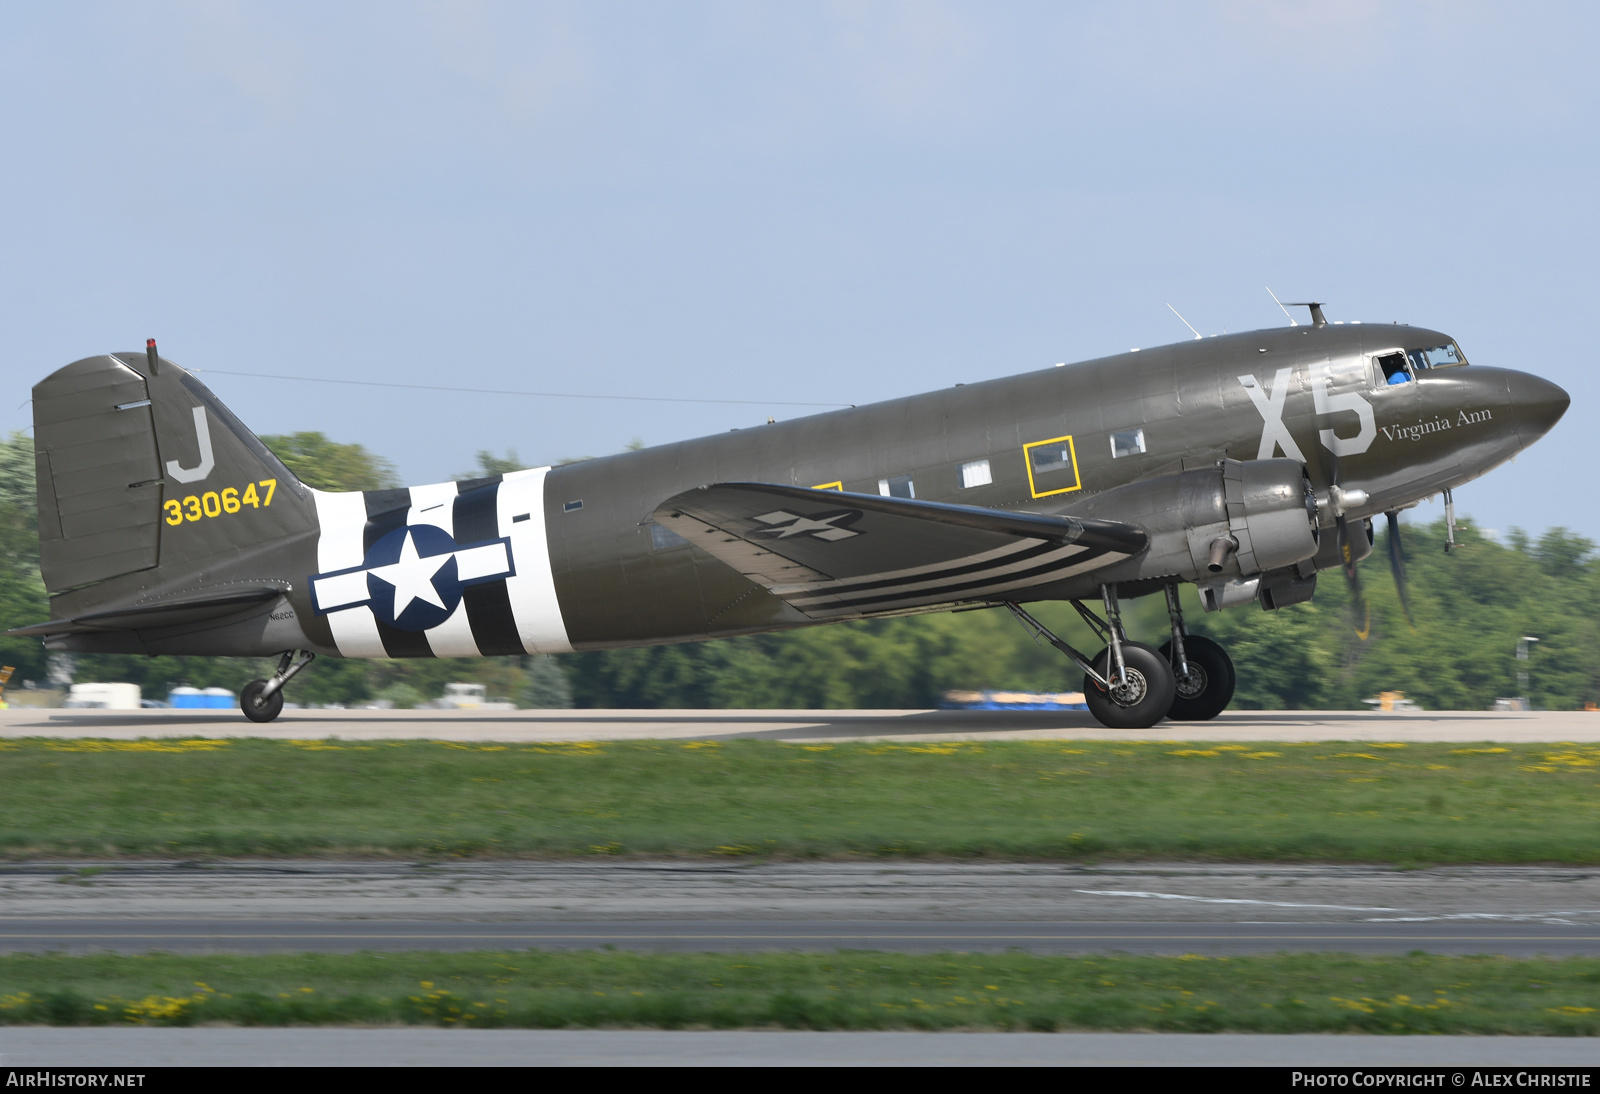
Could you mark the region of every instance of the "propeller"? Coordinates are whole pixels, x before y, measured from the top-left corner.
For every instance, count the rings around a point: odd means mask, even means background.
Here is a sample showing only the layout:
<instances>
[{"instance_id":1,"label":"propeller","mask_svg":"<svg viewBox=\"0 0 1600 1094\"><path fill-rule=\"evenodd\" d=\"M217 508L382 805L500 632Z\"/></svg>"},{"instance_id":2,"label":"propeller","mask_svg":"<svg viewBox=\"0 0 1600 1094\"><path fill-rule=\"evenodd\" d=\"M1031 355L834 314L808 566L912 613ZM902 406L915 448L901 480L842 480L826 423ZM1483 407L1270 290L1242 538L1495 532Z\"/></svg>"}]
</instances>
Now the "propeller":
<instances>
[{"instance_id":1,"label":"propeller","mask_svg":"<svg viewBox=\"0 0 1600 1094\"><path fill-rule=\"evenodd\" d=\"M1370 606L1364 595L1350 540L1348 520L1341 510L1336 517L1337 541L1340 561L1351 597L1352 620L1358 639L1364 642L1369 638L1371 629Z\"/></svg>"},{"instance_id":2,"label":"propeller","mask_svg":"<svg viewBox=\"0 0 1600 1094\"><path fill-rule=\"evenodd\" d=\"M1386 513L1387 523L1387 544L1389 559L1401 608L1409 627L1415 632L1415 626L1409 603L1407 582L1400 534L1399 513L1395 510L1391 510Z\"/></svg>"},{"instance_id":3,"label":"propeller","mask_svg":"<svg viewBox=\"0 0 1600 1094\"><path fill-rule=\"evenodd\" d=\"M1339 484L1340 469L1338 455L1330 452L1329 459L1330 484L1329 499L1335 515L1337 551L1340 565L1345 577L1351 600L1352 623L1358 639L1364 642L1369 638L1371 630L1370 608L1363 591L1351 542L1349 523L1345 513L1346 508L1365 503L1366 493L1359 491L1345 491Z\"/></svg>"},{"instance_id":4,"label":"propeller","mask_svg":"<svg viewBox=\"0 0 1600 1094\"><path fill-rule=\"evenodd\" d=\"M1352 624L1360 641L1367 641L1371 632L1371 612L1361 584L1346 510L1366 504L1368 498L1364 491L1342 489L1339 479L1340 468L1337 454L1330 454L1329 465L1330 480L1329 497L1335 516L1338 555L1351 597ZM1410 606L1398 510L1386 511L1387 525L1387 548L1390 566L1402 612L1409 627L1415 632L1415 625Z\"/></svg>"}]
</instances>

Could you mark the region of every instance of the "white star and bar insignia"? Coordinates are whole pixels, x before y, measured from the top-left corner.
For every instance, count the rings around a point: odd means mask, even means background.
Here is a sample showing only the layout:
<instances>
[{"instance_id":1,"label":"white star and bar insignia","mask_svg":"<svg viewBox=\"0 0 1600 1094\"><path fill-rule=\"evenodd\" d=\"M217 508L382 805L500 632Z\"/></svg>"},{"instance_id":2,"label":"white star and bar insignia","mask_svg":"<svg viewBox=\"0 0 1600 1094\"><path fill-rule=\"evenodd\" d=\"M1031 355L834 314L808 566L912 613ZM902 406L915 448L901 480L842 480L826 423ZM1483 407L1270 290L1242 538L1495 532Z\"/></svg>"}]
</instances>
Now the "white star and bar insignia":
<instances>
[{"instance_id":1,"label":"white star and bar insignia","mask_svg":"<svg viewBox=\"0 0 1600 1094\"><path fill-rule=\"evenodd\" d=\"M464 587L515 576L508 538L461 546L443 530L431 525L411 525L388 533L371 545L361 566L310 576L310 588L315 611L319 614L368 605L380 621L403 630L426 630L443 622L459 605Z\"/></svg>"},{"instance_id":2,"label":"white star and bar insignia","mask_svg":"<svg viewBox=\"0 0 1600 1094\"><path fill-rule=\"evenodd\" d=\"M861 533L839 525L851 523L861 516L860 510L843 510L820 513L808 517L781 510L755 516L754 520L773 527L758 530L754 535L764 538L781 539L805 535L828 541L835 541L856 536Z\"/></svg>"}]
</instances>

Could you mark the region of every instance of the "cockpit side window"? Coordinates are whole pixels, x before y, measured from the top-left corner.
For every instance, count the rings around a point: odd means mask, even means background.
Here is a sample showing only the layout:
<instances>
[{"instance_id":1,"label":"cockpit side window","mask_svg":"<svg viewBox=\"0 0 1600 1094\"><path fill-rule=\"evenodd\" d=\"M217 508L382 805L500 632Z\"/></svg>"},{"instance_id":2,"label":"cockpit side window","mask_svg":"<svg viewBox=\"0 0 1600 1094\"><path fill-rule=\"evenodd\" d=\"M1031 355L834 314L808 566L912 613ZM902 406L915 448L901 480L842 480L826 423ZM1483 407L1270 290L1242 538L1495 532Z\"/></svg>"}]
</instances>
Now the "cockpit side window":
<instances>
[{"instance_id":1,"label":"cockpit side window","mask_svg":"<svg viewBox=\"0 0 1600 1094\"><path fill-rule=\"evenodd\" d=\"M1373 361L1380 383L1391 386L1405 383L1414 379L1407 365L1407 355L1399 350L1374 357Z\"/></svg>"},{"instance_id":2,"label":"cockpit side window","mask_svg":"<svg viewBox=\"0 0 1600 1094\"><path fill-rule=\"evenodd\" d=\"M1437 346L1409 351L1408 356L1413 370L1418 371L1430 369L1464 366L1468 363L1457 345L1453 341Z\"/></svg>"}]
</instances>

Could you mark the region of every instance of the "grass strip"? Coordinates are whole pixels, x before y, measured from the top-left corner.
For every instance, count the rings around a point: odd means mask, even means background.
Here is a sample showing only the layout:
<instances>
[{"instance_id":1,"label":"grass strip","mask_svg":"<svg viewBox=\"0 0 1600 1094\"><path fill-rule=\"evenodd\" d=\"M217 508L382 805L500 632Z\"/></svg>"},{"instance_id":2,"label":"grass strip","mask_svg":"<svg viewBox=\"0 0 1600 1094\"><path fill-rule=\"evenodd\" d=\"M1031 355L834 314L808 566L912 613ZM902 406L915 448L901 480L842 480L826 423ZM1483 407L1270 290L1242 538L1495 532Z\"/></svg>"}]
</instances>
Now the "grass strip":
<instances>
[{"instance_id":1,"label":"grass strip","mask_svg":"<svg viewBox=\"0 0 1600 1094\"><path fill-rule=\"evenodd\" d=\"M1118 1030L1524 1034L1592 1036L1600 1033L1600 958L1545 960L1414 955L1389 959L1318 953L1237 958L938 954L914 955L860 951L729 955L519 951L507 952L236 956L8 955L0 958L0 1024L191 1025L395 1024L495 1028L650 1027L874 1029Z\"/></svg>"},{"instance_id":2,"label":"grass strip","mask_svg":"<svg viewBox=\"0 0 1600 1094\"><path fill-rule=\"evenodd\" d=\"M756 740L509 745L406 741L373 742L230 740L35 740L0 740L0 855L28 856L539 856L976 857L1019 860L1155 859L1361 862L1374 864L1600 862L1600 747L1589 745L1461 745L1406 742L1218 745L1158 741L807 744Z\"/></svg>"}]
</instances>

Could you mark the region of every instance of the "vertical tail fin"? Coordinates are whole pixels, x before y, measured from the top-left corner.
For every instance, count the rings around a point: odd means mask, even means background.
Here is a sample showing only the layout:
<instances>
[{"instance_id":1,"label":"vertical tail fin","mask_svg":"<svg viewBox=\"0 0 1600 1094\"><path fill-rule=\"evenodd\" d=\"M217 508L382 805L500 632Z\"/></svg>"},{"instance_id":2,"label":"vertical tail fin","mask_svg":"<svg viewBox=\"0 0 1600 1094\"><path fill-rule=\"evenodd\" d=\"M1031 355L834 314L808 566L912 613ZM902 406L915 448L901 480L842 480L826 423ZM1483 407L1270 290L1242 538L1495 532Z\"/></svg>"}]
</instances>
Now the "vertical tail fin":
<instances>
[{"instance_id":1,"label":"vertical tail fin","mask_svg":"<svg viewBox=\"0 0 1600 1094\"><path fill-rule=\"evenodd\" d=\"M70 597L84 602L152 595L272 575L254 573L249 561L258 548L316 530L312 493L193 375L156 354L153 339L144 353L122 353L86 358L57 371L33 388L42 575L52 595L109 583L93 597Z\"/></svg>"}]
</instances>

